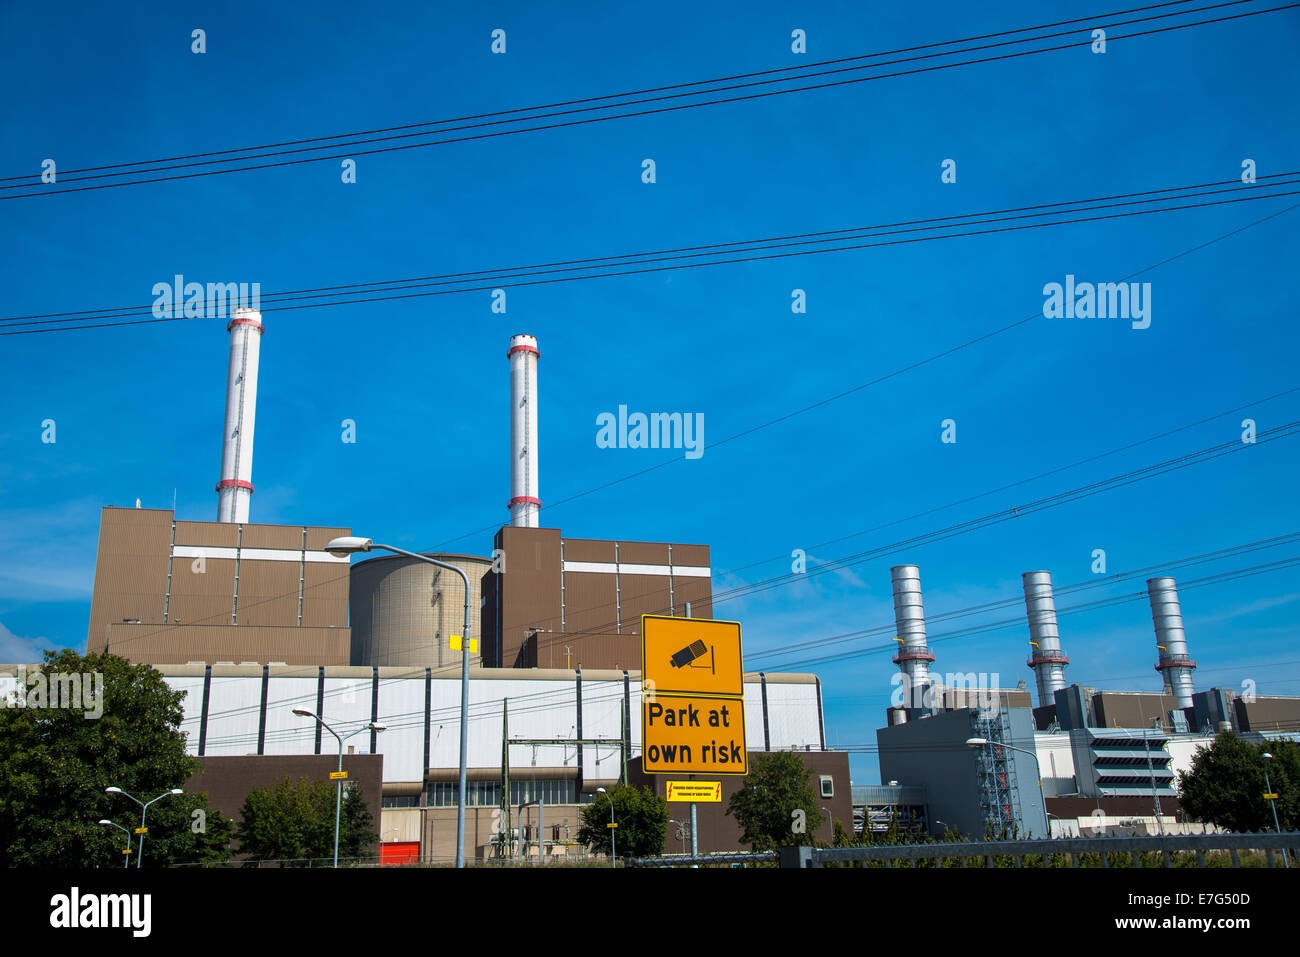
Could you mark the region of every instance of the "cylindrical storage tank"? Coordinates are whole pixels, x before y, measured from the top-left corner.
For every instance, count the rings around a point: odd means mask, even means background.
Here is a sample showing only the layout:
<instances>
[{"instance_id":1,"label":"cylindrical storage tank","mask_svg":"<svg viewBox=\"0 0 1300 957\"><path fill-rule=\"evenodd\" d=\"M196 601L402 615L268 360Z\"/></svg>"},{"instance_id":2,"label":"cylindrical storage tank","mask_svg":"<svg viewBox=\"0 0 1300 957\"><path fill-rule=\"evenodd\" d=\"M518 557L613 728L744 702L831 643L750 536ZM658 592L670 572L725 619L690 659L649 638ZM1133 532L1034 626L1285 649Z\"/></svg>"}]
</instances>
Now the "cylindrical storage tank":
<instances>
[{"instance_id":1,"label":"cylindrical storage tank","mask_svg":"<svg viewBox=\"0 0 1300 957\"><path fill-rule=\"evenodd\" d=\"M220 478L216 488L219 500L217 522L247 523L253 486L251 480L260 345L263 329L260 312L245 307L236 308L227 329L230 334L225 420Z\"/></svg>"},{"instance_id":2,"label":"cylindrical storage tank","mask_svg":"<svg viewBox=\"0 0 1300 957\"><path fill-rule=\"evenodd\" d=\"M903 678L904 703L909 715L933 711L924 700L930 693L931 678L928 665L936 658L928 649L924 618L924 612L918 567L914 565L902 565L891 568L891 575L897 634L901 648L892 660L899 665Z\"/></svg>"},{"instance_id":3,"label":"cylindrical storage tank","mask_svg":"<svg viewBox=\"0 0 1300 957\"><path fill-rule=\"evenodd\" d=\"M450 650L450 636L463 634L465 613L463 581L455 572L407 557L394 555L371 558L352 565L350 573L351 658L352 666L391 666L421 668L459 667L462 652ZM491 559L472 555L428 553L428 557L439 559L463 570L469 578L471 638L478 642L478 651L471 655L470 665L481 666L484 636L480 634L482 577L491 567Z\"/></svg>"},{"instance_id":4,"label":"cylindrical storage tank","mask_svg":"<svg viewBox=\"0 0 1300 957\"><path fill-rule=\"evenodd\" d=\"M1187 645L1175 579L1168 577L1148 579L1148 593L1156 635L1159 660L1155 666L1157 671L1162 673L1179 708L1191 707L1194 690L1192 671L1198 666L1188 653Z\"/></svg>"},{"instance_id":5,"label":"cylindrical storage tank","mask_svg":"<svg viewBox=\"0 0 1300 957\"><path fill-rule=\"evenodd\" d=\"M507 354L510 366L511 396L511 477L510 522L511 526L538 527L538 514L541 504L539 497L537 371L539 353L536 336L516 335L511 337Z\"/></svg>"},{"instance_id":6,"label":"cylindrical storage tank","mask_svg":"<svg viewBox=\"0 0 1300 957\"><path fill-rule=\"evenodd\" d=\"M1022 574L1031 645L1031 656L1027 663L1035 672L1039 707L1055 705L1054 692L1066 687L1065 666L1070 661L1061 647L1050 572L1035 571Z\"/></svg>"}]
</instances>

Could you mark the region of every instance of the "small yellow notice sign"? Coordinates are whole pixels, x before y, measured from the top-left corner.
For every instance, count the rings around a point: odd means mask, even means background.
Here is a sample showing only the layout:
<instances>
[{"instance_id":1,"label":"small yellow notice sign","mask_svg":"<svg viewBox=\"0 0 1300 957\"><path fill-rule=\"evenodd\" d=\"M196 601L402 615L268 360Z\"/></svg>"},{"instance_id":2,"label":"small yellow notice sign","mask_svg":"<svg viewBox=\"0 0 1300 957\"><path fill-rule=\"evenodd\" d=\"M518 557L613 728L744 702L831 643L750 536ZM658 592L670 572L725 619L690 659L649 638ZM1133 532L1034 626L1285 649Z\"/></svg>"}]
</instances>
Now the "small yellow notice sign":
<instances>
[{"instance_id":1,"label":"small yellow notice sign","mask_svg":"<svg viewBox=\"0 0 1300 957\"><path fill-rule=\"evenodd\" d=\"M148 834L148 827L138 827L134 829L134 833L139 834Z\"/></svg>"},{"instance_id":2,"label":"small yellow notice sign","mask_svg":"<svg viewBox=\"0 0 1300 957\"><path fill-rule=\"evenodd\" d=\"M721 782L667 781L666 786L667 790L666 799L670 802L698 802L721 803Z\"/></svg>"},{"instance_id":3,"label":"small yellow notice sign","mask_svg":"<svg viewBox=\"0 0 1300 957\"><path fill-rule=\"evenodd\" d=\"M450 649L454 651L458 651L462 650L464 642L463 636L457 635L450 635ZM478 639L471 637L469 640L469 650L471 654L478 652Z\"/></svg>"},{"instance_id":4,"label":"small yellow notice sign","mask_svg":"<svg viewBox=\"0 0 1300 957\"><path fill-rule=\"evenodd\" d=\"M348 778L348 771L333 771L329 773L330 780L342 780Z\"/></svg>"},{"instance_id":5,"label":"small yellow notice sign","mask_svg":"<svg viewBox=\"0 0 1300 957\"><path fill-rule=\"evenodd\" d=\"M1279 798L1279 795L1276 793L1265 793L1264 796L1267 799L1275 800Z\"/></svg>"},{"instance_id":6,"label":"small yellow notice sign","mask_svg":"<svg viewBox=\"0 0 1300 957\"><path fill-rule=\"evenodd\" d=\"M607 829L613 829L618 827L618 823L612 822L607 824L606 825Z\"/></svg>"}]
</instances>

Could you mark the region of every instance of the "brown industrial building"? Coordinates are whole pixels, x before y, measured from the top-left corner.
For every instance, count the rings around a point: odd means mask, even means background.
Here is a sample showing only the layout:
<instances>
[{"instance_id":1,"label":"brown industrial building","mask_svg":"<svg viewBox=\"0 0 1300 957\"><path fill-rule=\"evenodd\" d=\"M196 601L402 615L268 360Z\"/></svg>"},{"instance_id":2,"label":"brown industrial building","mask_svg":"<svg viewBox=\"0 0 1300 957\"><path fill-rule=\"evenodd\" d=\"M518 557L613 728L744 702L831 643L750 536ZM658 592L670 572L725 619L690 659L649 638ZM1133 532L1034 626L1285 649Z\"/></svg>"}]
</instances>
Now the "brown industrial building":
<instances>
[{"instance_id":1,"label":"brown industrial building","mask_svg":"<svg viewBox=\"0 0 1300 957\"><path fill-rule=\"evenodd\" d=\"M312 755L260 755L210 756L199 758L202 768L184 783L184 790L190 793L206 793L208 810L218 810L231 821L240 822L243 805L249 793L257 787L274 788L286 777L293 779L308 778L327 782L338 766L338 756L327 754ZM381 817L383 756L378 754L346 754L342 760L349 782L358 784L373 816L377 842ZM373 854L379 854L378 842Z\"/></svg>"},{"instance_id":2,"label":"brown industrial building","mask_svg":"<svg viewBox=\"0 0 1300 957\"><path fill-rule=\"evenodd\" d=\"M227 663L432 667L458 666L461 654L450 649L449 638L463 630L464 587L458 575L403 556L378 556L353 565L323 551L330 539L351 534L350 528L177 521L172 510L103 508L87 647L148 664ZM709 548L704 545L562 538L561 530L505 526L496 534L497 559L468 555L435 555L462 568L470 578L471 628L478 627L479 650L471 664L490 667L639 669L641 614L668 614L707 618L712 614Z\"/></svg>"},{"instance_id":3,"label":"brown industrial building","mask_svg":"<svg viewBox=\"0 0 1300 957\"><path fill-rule=\"evenodd\" d=\"M331 539L351 533L348 528L177 521L172 510L105 507L102 513L87 645L88 652L110 652L140 663L163 664L246 662L344 666L350 661L350 633L348 625L348 563L322 551Z\"/></svg>"},{"instance_id":4,"label":"brown industrial building","mask_svg":"<svg viewBox=\"0 0 1300 957\"><path fill-rule=\"evenodd\" d=\"M484 577L484 662L501 667L640 669L642 614L687 616L706 619L713 615L708 545L579 539L565 539L560 529L506 526L497 531L494 545L505 564L502 572L491 571Z\"/></svg>"}]
</instances>

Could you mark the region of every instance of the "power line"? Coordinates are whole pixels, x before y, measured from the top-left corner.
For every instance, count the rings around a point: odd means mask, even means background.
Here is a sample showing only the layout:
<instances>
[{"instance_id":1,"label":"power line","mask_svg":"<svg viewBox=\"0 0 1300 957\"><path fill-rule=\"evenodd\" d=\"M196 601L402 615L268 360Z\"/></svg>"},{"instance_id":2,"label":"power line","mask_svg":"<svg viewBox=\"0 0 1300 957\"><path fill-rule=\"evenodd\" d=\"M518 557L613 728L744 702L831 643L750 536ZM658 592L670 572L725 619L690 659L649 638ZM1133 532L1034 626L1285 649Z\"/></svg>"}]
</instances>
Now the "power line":
<instances>
[{"instance_id":1,"label":"power line","mask_svg":"<svg viewBox=\"0 0 1300 957\"><path fill-rule=\"evenodd\" d=\"M732 434L712 444L713 449L725 445L860 392L1023 325L1041 316L1041 311L877 377ZM1263 224L1300 206L1297 204L1226 232L1130 273L1121 279L1128 281ZM561 499L543 507L550 509L658 470L682 460L674 457ZM435 550L474 535L496 530L501 523L494 523L433 545ZM123 640L117 645L163 633L163 629ZM1258 401L1269 401L1295 390L1288 390ZM265 602L279 600L283 595L264 599ZM322 587L331 584L332 580L320 583ZM199 621L216 620L217 615Z\"/></svg>"},{"instance_id":2,"label":"power line","mask_svg":"<svg viewBox=\"0 0 1300 957\"><path fill-rule=\"evenodd\" d=\"M1053 595L1059 596L1113 585L1158 571L1168 573L1178 569L1213 562L1295 542L1300 538L1300 531L1289 534L1229 547L1212 552L1163 562L1102 577L1097 576L1078 582L1053 588ZM746 664L750 666L756 658L779 657L794 652L893 632L896 626L892 623L870 628L749 653L745 657ZM1024 600L1022 594L940 613L926 615L926 625L1020 605Z\"/></svg>"},{"instance_id":3,"label":"power line","mask_svg":"<svg viewBox=\"0 0 1300 957\"><path fill-rule=\"evenodd\" d=\"M1174 202L1229 193L1249 192L1255 198L1273 198L1289 194L1276 188L1300 184L1300 169L1258 177L1258 182L1244 191L1240 180L1222 180L1011 208L873 225L858 226L744 240L444 274L311 288L259 295L259 305L280 306L282 310L381 300L377 298L329 302L334 297L387 292L402 292L431 287L447 287L446 292L465 292L465 283L482 282L506 286L525 285L508 280L630 266L679 264L670 268L684 268L683 260L844 242L855 240L1013 222L1161 202ZM155 316L152 304L1 317L0 321L13 327ZM1193 207L1175 206L1141 210L1145 214ZM284 303L318 300L299 307L284 307ZM566 279L602 278L576 275ZM708 262L694 265L720 265L724 262ZM840 246L824 251L842 251Z\"/></svg>"},{"instance_id":4,"label":"power line","mask_svg":"<svg viewBox=\"0 0 1300 957\"><path fill-rule=\"evenodd\" d=\"M1187 580L1179 584L1180 593L1207 586L1300 566L1300 555L1289 558L1196 579ZM828 655L796 658L770 666L774 671L817 664L827 664L895 650L895 643L891 642L860 649ZM927 637L928 643L972 637L1026 625L1024 615L1013 618L984 623ZM1058 617L1136 602L1148 598L1147 591L1142 591L1095 600L1075 605L1057 608Z\"/></svg>"},{"instance_id":5,"label":"power line","mask_svg":"<svg viewBox=\"0 0 1300 957\"><path fill-rule=\"evenodd\" d=\"M797 73L819 67L974 41L1080 23L1092 23L1103 18L1186 4L1192 0L1173 0L1168 2L1040 25L880 52L716 78L550 103L533 106L360 131L221 150L67 170L68 173L91 172L217 156L331 140L345 139L441 125L448 123L507 116L514 114L668 91L710 84L788 73ZM0 178L0 183L32 178L24 174ZM1164 16L1179 16L1200 11L1192 10L1173 13ZM1218 4L1204 10L1233 4Z\"/></svg>"},{"instance_id":6,"label":"power line","mask_svg":"<svg viewBox=\"0 0 1300 957\"><path fill-rule=\"evenodd\" d=\"M232 172L241 172L407 150L588 124L750 100L779 95L831 88L882 79L893 78L1076 48L1080 41L1058 45L862 77L855 77L820 83L621 113L549 123L537 126L492 131L417 143L412 143L244 166L194 172L86 186L50 189L42 188L45 184L21 183L0 189L27 189L31 192L0 196L0 200L39 197L193 178ZM1146 36L1245 18L1292 8L1300 2L1280 6L1112 36L1110 41ZM135 175L148 172L161 172L193 165L209 165L213 162L231 162L320 149L326 147L307 147L298 149L198 163L156 167L115 174L109 173L73 178L65 181L74 182L107 176ZM594 110L636 105L679 96L728 91L734 87L723 87L695 93L658 97L604 107L591 107L481 124L489 126ZM1206 11L1253 1L1249 0L1231 0L1183 12L1114 23L1096 23L1101 29L1124 24ZM800 78L879 67L908 60L927 59L940 54L932 54L899 61L888 61L861 67L850 67L806 75ZM953 55L1008 45L997 43L949 53ZM768 80L736 85L737 89L781 81ZM1058 34L1012 42L1028 42L1066 34ZM386 139L404 138L414 134L400 134ZM437 132L455 132L458 127Z\"/></svg>"},{"instance_id":7,"label":"power line","mask_svg":"<svg viewBox=\"0 0 1300 957\"><path fill-rule=\"evenodd\" d=\"M823 563L815 570L787 573L712 594L711 605L716 609L717 605L743 597L800 582L909 548L945 540L1109 491L1248 449L1252 447L1238 439L1213 446L1015 506L1009 507L939 529ZM1257 434L1256 444L1290 437L1300 432L1300 419ZM618 624L611 622L604 626L563 633L560 639L546 639L546 644L580 635L608 633L608 627Z\"/></svg>"}]
</instances>

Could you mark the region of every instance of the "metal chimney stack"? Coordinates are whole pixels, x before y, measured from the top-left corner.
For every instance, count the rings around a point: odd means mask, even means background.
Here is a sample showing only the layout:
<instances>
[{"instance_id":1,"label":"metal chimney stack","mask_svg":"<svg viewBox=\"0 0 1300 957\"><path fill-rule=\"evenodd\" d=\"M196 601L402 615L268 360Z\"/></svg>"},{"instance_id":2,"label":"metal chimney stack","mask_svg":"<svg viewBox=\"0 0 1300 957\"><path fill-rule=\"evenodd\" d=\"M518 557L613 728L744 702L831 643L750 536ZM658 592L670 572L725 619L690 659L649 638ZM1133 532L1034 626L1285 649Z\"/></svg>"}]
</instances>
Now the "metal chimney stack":
<instances>
[{"instance_id":1,"label":"metal chimney stack","mask_svg":"<svg viewBox=\"0 0 1300 957\"><path fill-rule=\"evenodd\" d=\"M928 650L918 566L913 565L902 565L891 568L891 575L897 636L901 644L898 652L892 660L899 665L903 678L905 708L909 716L931 713L935 708L925 706L923 696L930 693L931 682L929 663L935 660L935 655Z\"/></svg>"},{"instance_id":2,"label":"metal chimney stack","mask_svg":"<svg viewBox=\"0 0 1300 957\"><path fill-rule=\"evenodd\" d=\"M222 454L221 479L217 485L219 522L247 523L249 515L249 503L254 490L251 480L260 344L263 328L260 312L246 307L235 308L227 328L230 333L230 344L224 433Z\"/></svg>"},{"instance_id":3,"label":"metal chimney stack","mask_svg":"<svg viewBox=\"0 0 1300 957\"><path fill-rule=\"evenodd\" d=\"M1032 652L1027 664L1035 672L1039 707L1055 704L1054 692L1067 687L1064 670L1069 660L1061 647L1050 572L1036 571L1022 574Z\"/></svg>"},{"instance_id":4,"label":"metal chimney stack","mask_svg":"<svg viewBox=\"0 0 1300 957\"><path fill-rule=\"evenodd\" d=\"M540 354L535 336L516 335L511 337L507 354L510 364L511 390L511 474L510 525L524 527L538 527L538 514L541 504L538 494L538 440L537 365Z\"/></svg>"},{"instance_id":5,"label":"metal chimney stack","mask_svg":"<svg viewBox=\"0 0 1300 957\"><path fill-rule=\"evenodd\" d=\"M1156 636L1159 659L1154 668L1163 674L1165 683L1175 698L1177 708L1191 707L1194 690L1192 672L1198 664L1189 657L1175 579L1166 577L1149 579L1147 585Z\"/></svg>"}]
</instances>

